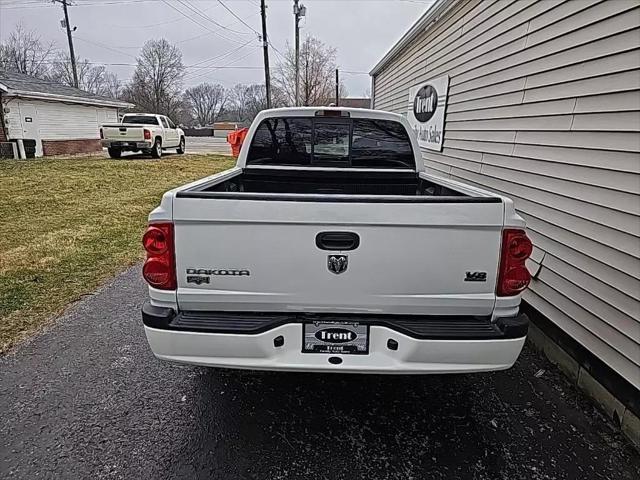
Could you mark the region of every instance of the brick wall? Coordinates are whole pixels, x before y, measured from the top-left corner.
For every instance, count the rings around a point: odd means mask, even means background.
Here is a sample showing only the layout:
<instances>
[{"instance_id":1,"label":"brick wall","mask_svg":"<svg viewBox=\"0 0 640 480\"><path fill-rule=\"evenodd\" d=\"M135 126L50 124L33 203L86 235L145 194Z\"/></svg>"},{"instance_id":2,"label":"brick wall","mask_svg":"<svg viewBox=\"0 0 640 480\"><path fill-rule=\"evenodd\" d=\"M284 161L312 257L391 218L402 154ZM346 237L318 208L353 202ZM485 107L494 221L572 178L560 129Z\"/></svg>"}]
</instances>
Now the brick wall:
<instances>
[{"instance_id":1,"label":"brick wall","mask_svg":"<svg viewBox=\"0 0 640 480\"><path fill-rule=\"evenodd\" d=\"M48 156L54 155L87 153L101 151L102 147L99 139L80 139L78 140L42 140L43 155Z\"/></svg>"}]
</instances>

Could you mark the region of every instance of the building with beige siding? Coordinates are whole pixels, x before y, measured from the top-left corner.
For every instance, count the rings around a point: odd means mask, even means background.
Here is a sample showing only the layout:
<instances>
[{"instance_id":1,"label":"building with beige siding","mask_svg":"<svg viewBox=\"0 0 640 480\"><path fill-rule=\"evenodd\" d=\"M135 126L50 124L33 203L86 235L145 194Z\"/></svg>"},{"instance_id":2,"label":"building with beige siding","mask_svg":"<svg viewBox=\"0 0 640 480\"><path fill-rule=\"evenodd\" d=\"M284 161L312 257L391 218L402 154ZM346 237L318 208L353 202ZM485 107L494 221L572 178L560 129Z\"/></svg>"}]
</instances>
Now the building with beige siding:
<instances>
[{"instance_id":1,"label":"building with beige siding","mask_svg":"<svg viewBox=\"0 0 640 480\"><path fill-rule=\"evenodd\" d=\"M417 89L436 81L448 82L448 91L440 90L436 99L444 121L432 131L442 132L442 143L425 144L422 153L427 167L432 173L481 186L513 198L536 248L529 266L535 278L524 297L534 318L533 335L562 347L548 352L581 387L595 380L618 399L606 408L619 419L640 409L640 115L640 3L636 0L438 0L372 70L372 106L413 117Z\"/></svg>"}]
</instances>

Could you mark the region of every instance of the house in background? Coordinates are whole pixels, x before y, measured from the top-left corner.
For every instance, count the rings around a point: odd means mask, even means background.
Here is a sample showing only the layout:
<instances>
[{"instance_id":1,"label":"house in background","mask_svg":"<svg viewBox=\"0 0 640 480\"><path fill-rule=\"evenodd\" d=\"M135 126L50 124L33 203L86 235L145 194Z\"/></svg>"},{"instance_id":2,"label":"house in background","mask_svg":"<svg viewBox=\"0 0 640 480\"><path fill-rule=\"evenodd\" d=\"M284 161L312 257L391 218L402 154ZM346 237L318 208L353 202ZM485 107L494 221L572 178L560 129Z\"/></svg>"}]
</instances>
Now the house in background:
<instances>
[{"instance_id":1,"label":"house in background","mask_svg":"<svg viewBox=\"0 0 640 480\"><path fill-rule=\"evenodd\" d=\"M130 103L98 96L75 88L14 72L0 71L0 142L8 142L20 140L35 140L35 156L96 152L102 149L99 137L99 126L104 123L118 121L118 110L133 107Z\"/></svg>"},{"instance_id":2,"label":"house in background","mask_svg":"<svg viewBox=\"0 0 640 480\"><path fill-rule=\"evenodd\" d=\"M640 446L640 3L636 0L596 1L569 1L437 0L372 70L373 108L405 114L417 134L428 172L489 189L513 198L535 247L529 266L534 278L524 297L533 324L529 335L579 386L593 396Z\"/></svg>"}]
</instances>

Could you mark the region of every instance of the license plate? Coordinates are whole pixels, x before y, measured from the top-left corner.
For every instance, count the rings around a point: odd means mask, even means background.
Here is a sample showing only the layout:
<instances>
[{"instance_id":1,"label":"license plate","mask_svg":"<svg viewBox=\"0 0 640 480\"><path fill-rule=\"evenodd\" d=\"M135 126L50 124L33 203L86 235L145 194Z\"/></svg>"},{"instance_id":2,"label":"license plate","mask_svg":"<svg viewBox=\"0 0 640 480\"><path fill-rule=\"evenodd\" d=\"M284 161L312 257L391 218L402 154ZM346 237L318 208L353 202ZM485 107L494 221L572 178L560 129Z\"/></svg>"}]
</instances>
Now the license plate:
<instances>
[{"instance_id":1,"label":"license plate","mask_svg":"<svg viewBox=\"0 0 640 480\"><path fill-rule=\"evenodd\" d=\"M334 322L312 322L314 323L303 323L303 342L302 353L348 354L368 354L369 348L369 330L368 325L354 323Z\"/></svg>"}]
</instances>

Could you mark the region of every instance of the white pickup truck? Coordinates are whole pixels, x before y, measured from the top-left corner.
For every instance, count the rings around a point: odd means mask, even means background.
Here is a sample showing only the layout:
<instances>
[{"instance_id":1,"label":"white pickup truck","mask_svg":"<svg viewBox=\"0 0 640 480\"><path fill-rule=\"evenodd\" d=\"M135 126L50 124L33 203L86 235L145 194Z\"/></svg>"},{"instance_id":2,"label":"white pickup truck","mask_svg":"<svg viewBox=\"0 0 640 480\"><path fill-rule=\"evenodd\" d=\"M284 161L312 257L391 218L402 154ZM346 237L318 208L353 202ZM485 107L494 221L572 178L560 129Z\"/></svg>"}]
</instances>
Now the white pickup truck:
<instances>
[{"instance_id":1,"label":"white pickup truck","mask_svg":"<svg viewBox=\"0 0 640 480\"><path fill-rule=\"evenodd\" d=\"M155 158L160 158L164 149L175 148L179 154L185 153L185 136L183 130L175 126L171 119L163 115L138 113L123 115L121 123L117 124L106 124L101 126L100 135L102 146L107 148L111 158L120 158L122 153L127 151L134 152L143 152L151 155Z\"/></svg>"},{"instance_id":2,"label":"white pickup truck","mask_svg":"<svg viewBox=\"0 0 640 480\"><path fill-rule=\"evenodd\" d=\"M209 366L272 370L393 373L440 373L489 371L509 368L516 361L526 338L528 318L518 311L522 292L531 281L525 262L533 249L510 199L467 185L426 174L420 150L408 123L401 115L364 109L309 107L261 111L251 126L234 168L167 192L151 215L142 241L148 255L142 273L149 285L150 300L142 308L143 323L152 352L162 360Z\"/></svg>"}]
</instances>

